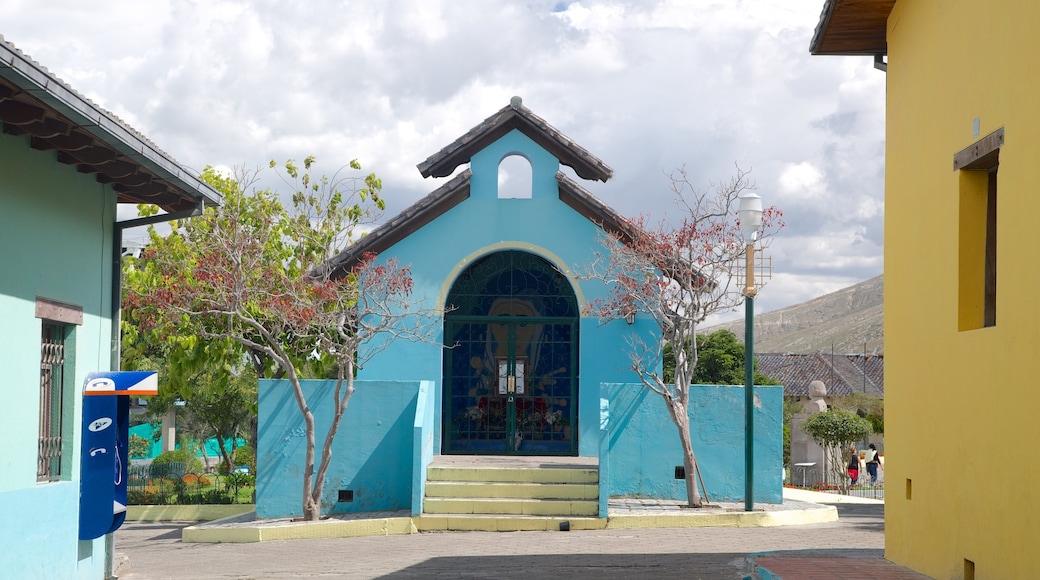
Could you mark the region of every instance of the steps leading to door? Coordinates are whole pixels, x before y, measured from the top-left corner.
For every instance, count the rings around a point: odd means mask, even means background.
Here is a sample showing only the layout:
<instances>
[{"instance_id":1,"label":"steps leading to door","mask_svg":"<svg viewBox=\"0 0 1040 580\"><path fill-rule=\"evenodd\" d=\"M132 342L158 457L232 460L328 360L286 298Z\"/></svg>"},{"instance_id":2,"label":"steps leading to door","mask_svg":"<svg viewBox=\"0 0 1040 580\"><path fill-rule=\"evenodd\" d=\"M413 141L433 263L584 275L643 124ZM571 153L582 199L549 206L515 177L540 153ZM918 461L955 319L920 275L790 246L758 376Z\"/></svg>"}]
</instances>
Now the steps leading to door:
<instances>
[{"instance_id":1,"label":"steps leading to door","mask_svg":"<svg viewBox=\"0 0 1040 580\"><path fill-rule=\"evenodd\" d=\"M604 529L607 521L598 519L598 467L544 466L519 467L473 466L429 466L422 516L418 518L417 527L424 530L472 530L495 531L558 530L565 521L571 529Z\"/></svg>"}]
</instances>

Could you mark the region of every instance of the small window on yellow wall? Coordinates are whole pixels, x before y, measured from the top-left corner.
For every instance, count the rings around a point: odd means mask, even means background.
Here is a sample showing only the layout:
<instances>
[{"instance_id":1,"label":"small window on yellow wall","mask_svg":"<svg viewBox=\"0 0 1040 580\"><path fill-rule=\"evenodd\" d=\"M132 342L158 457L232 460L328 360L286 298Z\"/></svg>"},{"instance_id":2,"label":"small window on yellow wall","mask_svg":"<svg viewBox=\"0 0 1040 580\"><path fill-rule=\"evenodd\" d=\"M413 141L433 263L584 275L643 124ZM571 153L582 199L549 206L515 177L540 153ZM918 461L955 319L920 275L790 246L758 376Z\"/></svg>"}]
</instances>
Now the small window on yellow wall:
<instances>
[{"instance_id":1,"label":"small window on yellow wall","mask_svg":"<svg viewBox=\"0 0 1040 580\"><path fill-rule=\"evenodd\" d=\"M959 191L958 326L961 331L995 326L997 310L997 182L1000 149L1004 140L1004 129L999 129L954 156L954 169L959 171Z\"/></svg>"},{"instance_id":2,"label":"small window on yellow wall","mask_svg":"<svg viewBox=\"0 0 1040 580\"><path fill-rule=\"evenodd\" d=\"M525 157L515 154L504 157L498 167L498 198L532 198L532 168L530 163Z\"/></svg>"}]
</instances>

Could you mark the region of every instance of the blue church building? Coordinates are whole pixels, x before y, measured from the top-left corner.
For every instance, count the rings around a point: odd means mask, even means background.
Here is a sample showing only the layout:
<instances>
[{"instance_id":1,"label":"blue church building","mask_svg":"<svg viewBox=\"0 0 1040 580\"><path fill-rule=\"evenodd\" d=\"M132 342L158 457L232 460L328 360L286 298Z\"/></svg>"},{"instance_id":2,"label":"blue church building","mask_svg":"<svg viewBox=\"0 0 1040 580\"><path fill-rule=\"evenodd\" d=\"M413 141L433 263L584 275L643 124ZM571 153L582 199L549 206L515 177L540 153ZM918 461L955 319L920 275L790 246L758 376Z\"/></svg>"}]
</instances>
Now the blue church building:
<instances>
[{"instance_id":1,"label":"blue church building","mask_svg":"<svg viewBox=\"0 0 1040 580\"><path fill-rule=\"evenodd\" d=\"M424 178L450 178L418 202L356 242L335 258L334 267L346 272L369 252L410 265L416 296L426 310L439 312L436 339L426 342L396 340L359 370L357 386L334 446L323 509L326 513L410 509L414 516L424 513L429 464L437 457L574 457L598 472L597 516L604 517L609 496L685 499L685 486L676 471L683 463L677 432L660 397L642 386L628 364L629 338L636 332L652 344L659 330L646 316L608 322L584 314L585 305L608 292L603 282L583 276L610 232L624 232L625 220L576 181L608 181L613 170L530 110L515 96L510 103L417 166ZM302 421L285 382L260 382L257 512L260 517L299 516L303 447ZM705 386L694 389L690 403L694 444L709 497L717 501L743 500L743 386ZM755 502L782 502L781 387L757 387ZM314 381L308 387L320 439L329 421L321 412L331 385Z\"/></svg>"}]
</instances>

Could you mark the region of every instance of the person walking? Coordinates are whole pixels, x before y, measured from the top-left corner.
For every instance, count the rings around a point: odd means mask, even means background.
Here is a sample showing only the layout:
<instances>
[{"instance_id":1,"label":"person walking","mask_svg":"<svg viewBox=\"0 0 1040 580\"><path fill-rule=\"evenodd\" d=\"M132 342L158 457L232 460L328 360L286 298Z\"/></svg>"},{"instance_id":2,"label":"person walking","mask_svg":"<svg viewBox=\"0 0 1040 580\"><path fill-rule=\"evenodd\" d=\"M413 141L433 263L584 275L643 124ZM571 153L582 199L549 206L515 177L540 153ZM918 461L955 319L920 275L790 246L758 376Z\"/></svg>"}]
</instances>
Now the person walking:
<instances>
[{"instance_id":1,"label":"person walking","mask_svg":"<svg viewBox=\"0 0 1040 580\"><path fill-rule=\"evenodd\" d=\"M878 465L880 464L877 451L875 444L871 443L868 448L865 459L866 459L866 467L871 479L871 484L872 486L877 484Z\"/></svg>"},{"instance_id":2,"label":"person walking","mask_svg":"<svg viewBox=\"0 0 1040 580\"><path fill-rule=\"evenodd\" d=\"M856 485L858 481L859 470L860 466L860 459L857 451L854 447L851 451L850 457L847 466L847 471L851 482L850 485Z\"/></svg>"}]
</instances>

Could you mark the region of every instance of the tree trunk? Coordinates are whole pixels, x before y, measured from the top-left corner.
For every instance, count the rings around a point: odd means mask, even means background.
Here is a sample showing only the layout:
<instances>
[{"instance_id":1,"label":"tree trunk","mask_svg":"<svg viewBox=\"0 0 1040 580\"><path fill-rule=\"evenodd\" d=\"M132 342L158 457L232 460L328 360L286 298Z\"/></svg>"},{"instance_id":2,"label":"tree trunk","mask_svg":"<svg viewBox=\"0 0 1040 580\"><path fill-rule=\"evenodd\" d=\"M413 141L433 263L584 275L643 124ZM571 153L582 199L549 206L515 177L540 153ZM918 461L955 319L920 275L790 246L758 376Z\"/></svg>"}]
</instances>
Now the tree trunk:
<instances>
[{"instance_id":1,"label":"tree trunk","mask_svg":"<svg viewBox=\"0 0 1040 580\"><path fill-rule=\"evenodd\" d=\"M332 460L332 446L340 424L354 390L352 365L350 365L350 371L345 378L341 372L335 390L336 405L334 415L326 435L317 474L314 480L311 495L311 500L320 514L321 499L323 494L325 477Z\"/></svg>"},{"instance_id":2,"label":"tree trunk","mask_svg":"<svg viewBox=\"0 0 1040 580\"><path fill-rule=\"evenodd\" d=\"M698 490L696 477L697 463L691 442L689 417L685 405L673 400L669 405L672 418L678 429L683 451L687 497L688 506L692 508L702 507L702 499Z\"/></svg>"},{"instance_id":3,"label":"tree trunk","mask_svg":"<svg viewBox=\"0 0 1040 580\"><path fill-rule=\"evenodd\" d=\"M293 372L289 372L288 377L300 411L305 423L305 433L306 441L304 465L302 503L303 519L309 521L316 521L320 519L320 506L314 500L312 493L312 483L314 479L315 453L315 430L314 417L307 404L298 376Z\"/></svg>"}]
</instances>

